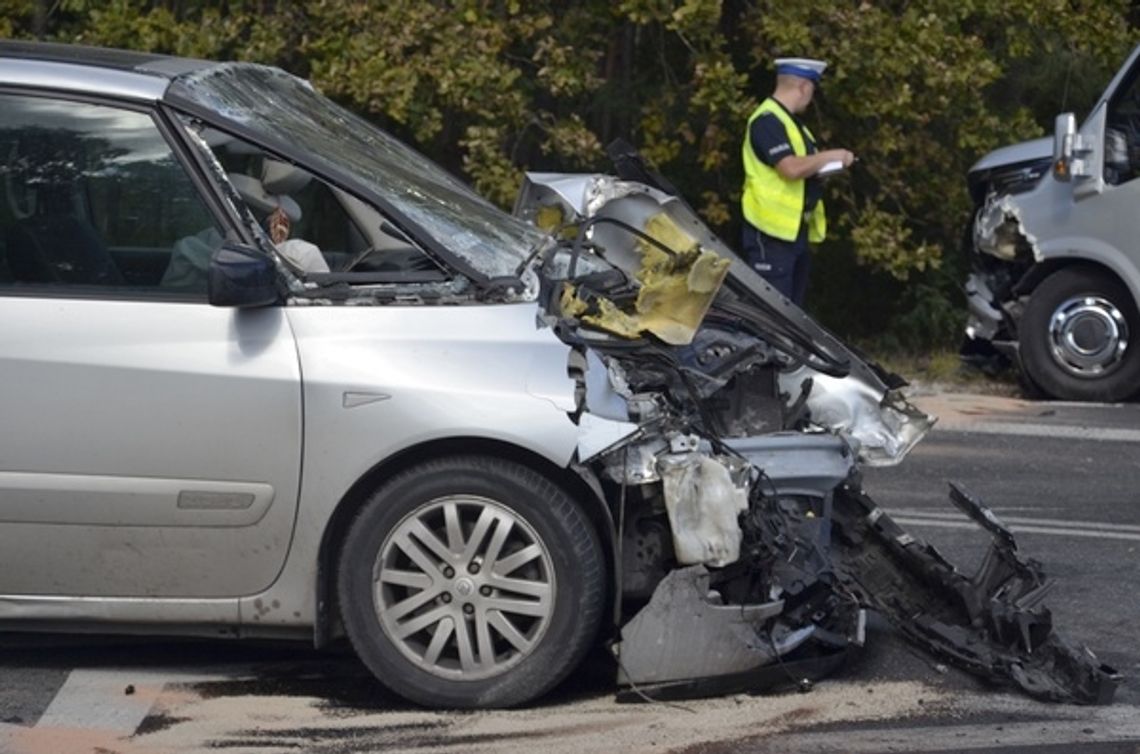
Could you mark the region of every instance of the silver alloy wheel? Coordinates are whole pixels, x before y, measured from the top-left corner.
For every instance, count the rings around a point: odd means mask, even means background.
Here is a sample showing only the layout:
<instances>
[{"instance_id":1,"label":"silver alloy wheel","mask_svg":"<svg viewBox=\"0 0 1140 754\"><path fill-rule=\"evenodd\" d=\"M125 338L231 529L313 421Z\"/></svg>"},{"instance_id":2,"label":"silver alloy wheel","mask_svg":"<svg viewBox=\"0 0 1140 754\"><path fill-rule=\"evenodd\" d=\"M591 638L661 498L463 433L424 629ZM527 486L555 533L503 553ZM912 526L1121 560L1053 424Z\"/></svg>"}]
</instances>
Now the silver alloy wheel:
<instances>
[{"instance_id":1,"label":"silver alloy wheel","mask_svg":"<svg viewBox=\"0 0 1140 754\"><path fill-rule=\"evenodd\" d=\"M1110 301L1102 297L1085 295L1068 299L1055 309L1050 321L1049 330L1050 351L1056 363L1067 372L1078 377L1100 377L1114 370L1121 362L1128 346L1129 331L1124 314Z\"/></svg>"},{"instance_id":2,"label":"silver alloy wheel","mask_svg":"<svg viewBox=\"0 0 1140 754\"><path fill-rule=\"evenodd\" d=\"M380 625L390 640L410 660L428 673L451 680L477 680L501 674L533 652L550 624L555 602L555 575L549 551L533 528L509 507L490 499L476 496L450 496L429 501L401 520L383 541L373 572L374 598Z\"/></svg>"}]
</instances>

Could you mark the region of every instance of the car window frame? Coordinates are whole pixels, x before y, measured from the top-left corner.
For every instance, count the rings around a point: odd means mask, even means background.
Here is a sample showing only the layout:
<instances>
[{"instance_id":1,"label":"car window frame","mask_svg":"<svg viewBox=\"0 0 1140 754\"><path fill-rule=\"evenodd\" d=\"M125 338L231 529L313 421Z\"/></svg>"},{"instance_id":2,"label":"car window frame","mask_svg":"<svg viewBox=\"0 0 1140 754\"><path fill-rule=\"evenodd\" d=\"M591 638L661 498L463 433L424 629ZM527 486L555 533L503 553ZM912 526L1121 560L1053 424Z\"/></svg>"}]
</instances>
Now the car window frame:
<instances>
[{"instance_id":1,"label":"car window frame","mask_svg":"<svg viewBox=\"0 0 1140 754\"><path fill-rule=\"evenodd\" d=\"M184 142L157 102L142 101L126 98L39 87L29 87L0 84L0 95L28 96L51 100L116 108L149 116L156 129L187 176L218 229L226 240L245 240L239 232L240 224L236 223L217 195L214 186L206 181L197 162L191 159ZM78 286L29 283L16 286L0 283L0 298L42 298L153 302L209 305L207 291L195 292L162 290L161 286L147 287Z\"/></svg>"},{"instance_id":2,"label":"car window frame","mask_svg":"<svg viewBox=\"0 0 1140 754\"><path fill-rule=\"evenodd\" d=\"M337 189L370 206L379 214L384 215L373 203L360 197L358 192L347 189L326 178L303 161L281 154L261 143L235 131L220 127L200 117L159 102L157 108L167 122L174 138L178 140L204 181L209 182L213 194L233 224L242 231L241 239L244 244L260 250L262 238L255 238L246 221L234 212L233 202L221 200L226 192L217 183L214 167L208 163L198 144L194 143L185 131L187 126L180 119L196 121L211 129L227 135L263 151L266 155L283 162L297 165L329 189ZM355 231L367 240L368 236L334 194L333 200L337 202Z\"/></svg>"},{"instance_id":3,"label":"car window frame","mask_svg":"<svg viewBox=\"0 0 1140 754\"><path fill-rule=\"evenodd\" d=\"M321 169L319 165L284 151L255 137L249 130L241 128L225 119L215 119L160 101L157 108L169 123L174 135L185 148L188 155L219 195L225 195L227 191L217 184L219 179L200 146L186 133L187 126L181 119L199 123L257 148L273 159L296 165L329 188L334 188L369 206L380 216L402 232L402 214L391 210L382 202L377 202L357 186L335 178L329 171ZM438 286L464 274L447 259L440 259L415 236L409 234L419 251L440 270L429 273L417 273L413 271L391 274L392 279L386 283L410 286ZM363 282L354 283L344 278L345 273L301 273L292 269L282 270L282 265L278 265L278 274L286 274L302 285L310 284L325 287L339 284L368 285ZM241 232L242 242L264 252L264 244L268 243L268 236L262 232L254 234L247 221L232 210L230 202L223 202L226 207L226 214ZM347 218L362 236L368 235L346 209Z\"/></svg>"},{"instance_id":4,"label":"car window frame","mask_svg":"<svg viewBox=\"0 0 1140 754\"><path fill-rule=\"evenodd\" d=\"M210 128L242 140L257 147L276 159L297 165L331 187L336 187L368 205L385 218L399 231L415 242L416 246L446 275L446 281L426 276L420 279L413 273L405 273L399 283L408 286L438 287L443 282L451 281L461 277L473 281L485 280L486 276L460 262L451 252L440 249L439 244L400 211L364 187L348 179L329 162L310 161L286 150L276 141L270 142L236 122L190 103L172 102L165 99L159 101L158 108L172 123L177 124L179 116L198 121ZM185 133L178 133L177 137L183 140L205 172L209 167L198 154L198 150ZM260 248L256 240L246 231L246 242ZM314 280L314 284L324 288L334 283L321 283ZM411 232L409 228L416 228L419 232ZM336 277L340 273L327 273ZM310 280L299 276L297 280ZM245 224L239 220L239 224L244 228Z\"/></svg>"}]
</instances>

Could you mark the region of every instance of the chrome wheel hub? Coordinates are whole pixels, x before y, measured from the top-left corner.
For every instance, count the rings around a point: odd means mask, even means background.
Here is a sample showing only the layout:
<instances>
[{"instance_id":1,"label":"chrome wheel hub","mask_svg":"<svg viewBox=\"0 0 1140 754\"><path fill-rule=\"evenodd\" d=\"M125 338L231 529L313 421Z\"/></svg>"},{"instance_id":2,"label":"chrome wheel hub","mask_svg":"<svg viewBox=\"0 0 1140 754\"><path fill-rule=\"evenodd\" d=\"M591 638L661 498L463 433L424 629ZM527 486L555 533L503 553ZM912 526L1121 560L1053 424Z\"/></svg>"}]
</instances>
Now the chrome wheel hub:
<instances>
[{"instance_id":1,"label":"chrome wheel hub","mask_svg":"<svg viewBox=\"0 0 1140 754\"><path fill-rule=\"evenodd\" d=\"M1050 320L1049 333L1050 351L1055 362L1066 372L1079 377L1101 377L1119 366L1128 347L1128 325L1123 313L1109 300L1096 296L1081 296L1065 300L1054 312Z\"/></svg>"},{"instance_id":2,"label":"chrome wheel hub","mask_svg":"<svg viewBox=\"0 0 1140 754\"><path fill-rule=\"evenodd\" d=\"M548 628L553 611L556 584L550 553L535 531L519 515L501 503L477 496L453 496L430 501L403 519L384 540L373 572L374 602L382 630L407 658L427 672L448 679L475 680L501 674L530 654Z\"/></svg>"}]
</instances>

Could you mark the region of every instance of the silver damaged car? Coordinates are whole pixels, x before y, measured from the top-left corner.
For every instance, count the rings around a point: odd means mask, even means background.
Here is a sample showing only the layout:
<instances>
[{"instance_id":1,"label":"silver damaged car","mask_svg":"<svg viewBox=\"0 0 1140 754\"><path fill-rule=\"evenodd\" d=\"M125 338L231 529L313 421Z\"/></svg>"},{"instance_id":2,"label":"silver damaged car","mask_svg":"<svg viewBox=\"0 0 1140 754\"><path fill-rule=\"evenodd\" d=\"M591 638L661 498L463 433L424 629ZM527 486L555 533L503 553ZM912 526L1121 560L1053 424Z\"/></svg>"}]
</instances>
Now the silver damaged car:
<instances>
[{"instance_id":1,"label":"silver damaged car","mask_svg":"<svg viewBox=\"0 0 1140 754\"><path fill-rule=\"evenodd\" d=\"M1115 672L1057 636L1041 600L1051 583L985 506L955 487L950 498L994 539L990 554L969 578L883 513L860 487L860 465L899 463L933 423L898 392L903 383L851 351L756 276L631 149L616 145L614 175L529 174L510 216L423 157L279 69L76 47L0 41L0 320L0 622L8 629L293 638L325 647L345 637L379 682L421 705L492 708L526 703L552 689L600 642L613 649L618 687L657 697L716 693L823 676L864 640L865 610L879 610L910 640L959 666L1046 699L1106 703L1118 681Z\"/></svg>"}]
</instances>

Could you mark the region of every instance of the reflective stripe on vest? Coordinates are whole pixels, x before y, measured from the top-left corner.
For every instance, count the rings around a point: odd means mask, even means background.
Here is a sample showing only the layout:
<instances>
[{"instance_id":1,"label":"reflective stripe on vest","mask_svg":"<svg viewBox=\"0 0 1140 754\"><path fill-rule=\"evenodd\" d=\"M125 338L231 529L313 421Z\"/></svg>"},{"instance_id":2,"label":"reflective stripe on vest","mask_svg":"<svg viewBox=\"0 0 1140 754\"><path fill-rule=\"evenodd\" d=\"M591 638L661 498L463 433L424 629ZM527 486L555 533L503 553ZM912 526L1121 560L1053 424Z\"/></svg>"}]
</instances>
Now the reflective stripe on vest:
<instances>
[{"instance_id":1,"label":"reflective stripe on vest","mask_svg":"<svg viewBox=\"0 0 1140 754\"><path fill-rule=\"evenodd\" d=\"M754 120L766 113L772 113L783 125L795 156L807 155L805 142L799 128L784 108L769 97L757 107L748 120L742 153L745 173L745 182L742 204L743 215L749 223L767 235L788 241L795 241L803 218L805 198L805 180L786 180L776 170L757 158L751 142L751 127ZM826 237L826 219L822 199L816 203L809 220L808 239L815 244ZM808 138L815 139L805 127Z\"/></svg>"}]
</instances>

